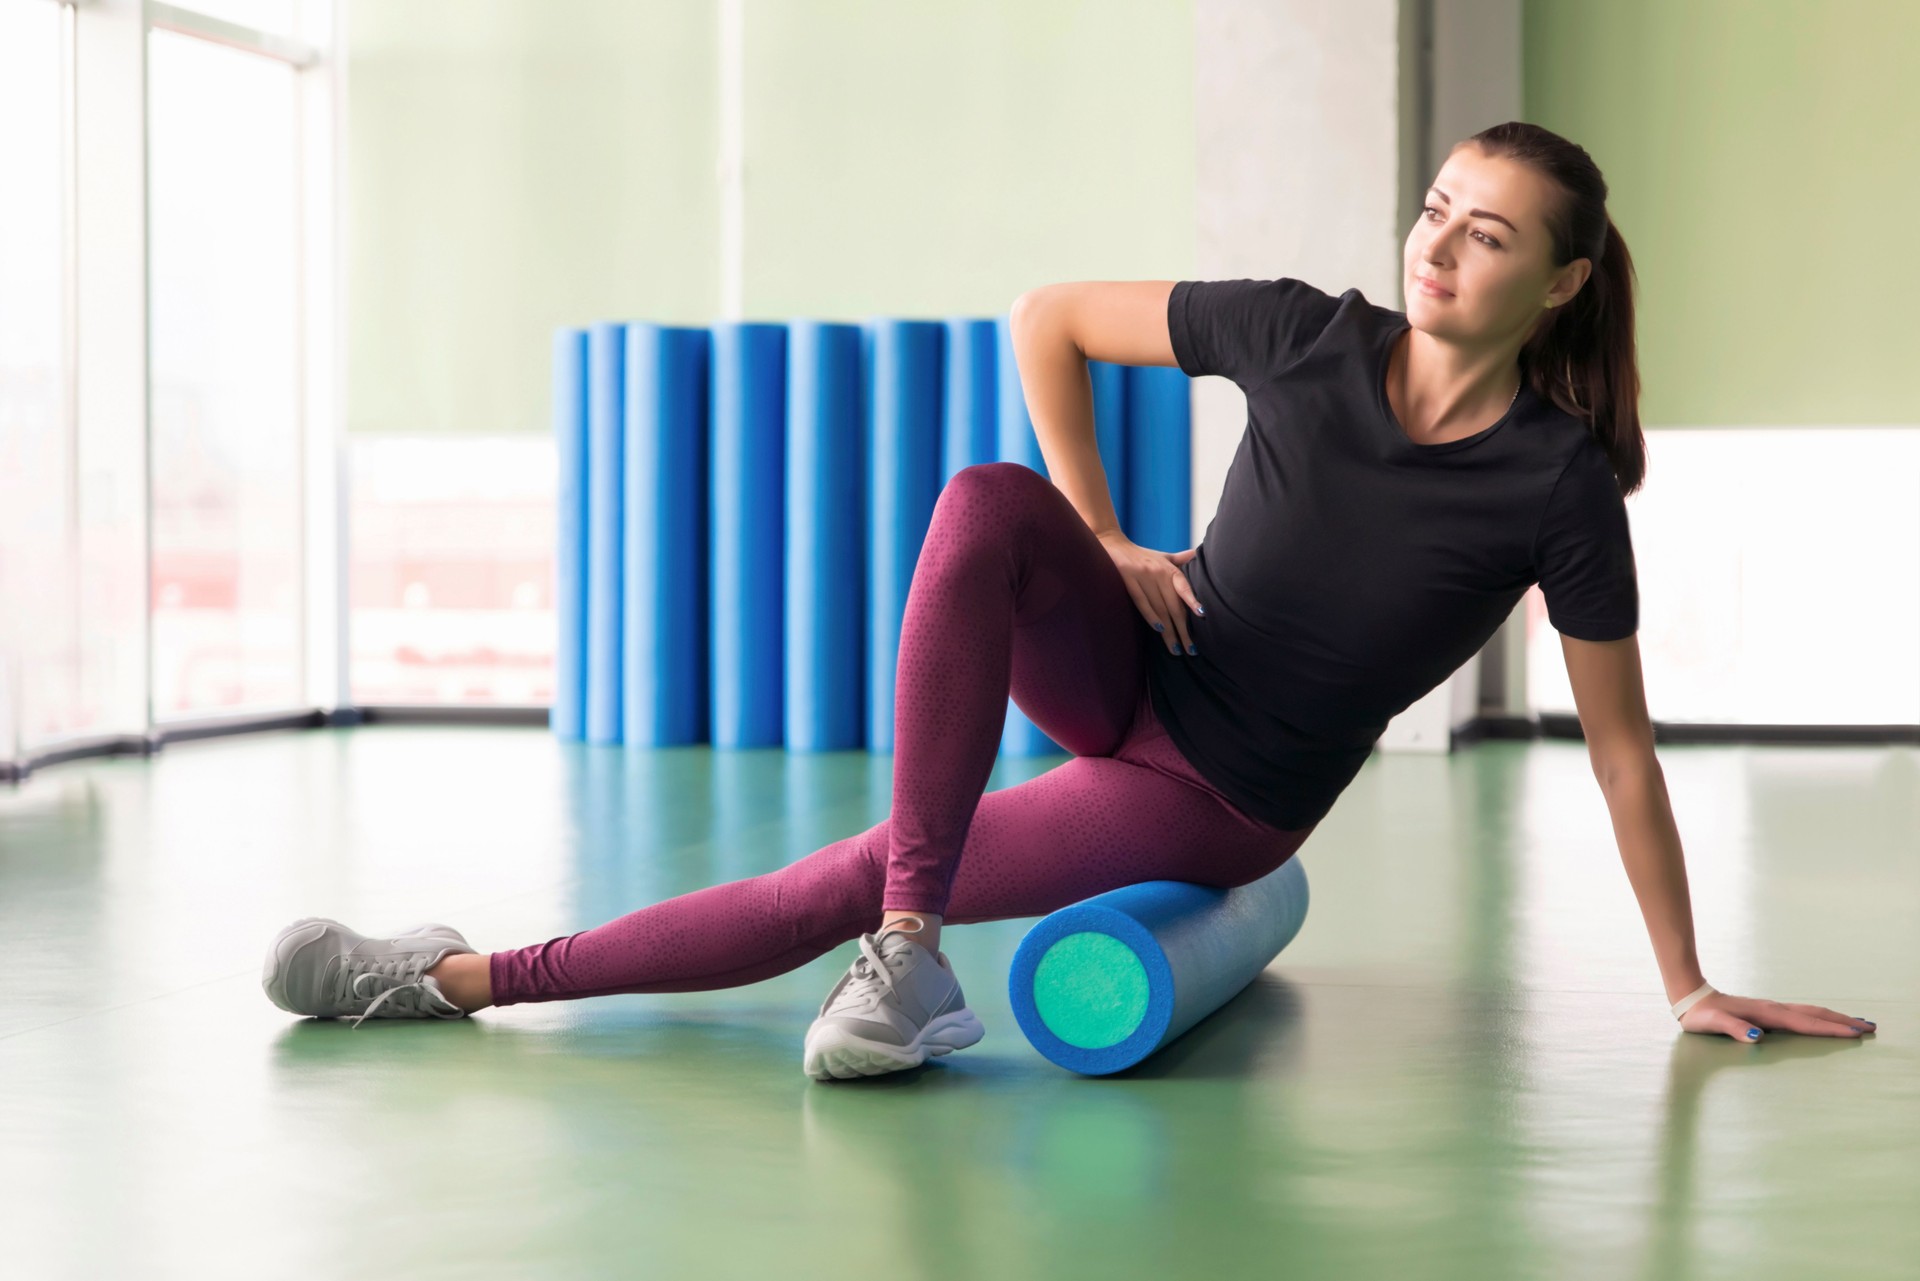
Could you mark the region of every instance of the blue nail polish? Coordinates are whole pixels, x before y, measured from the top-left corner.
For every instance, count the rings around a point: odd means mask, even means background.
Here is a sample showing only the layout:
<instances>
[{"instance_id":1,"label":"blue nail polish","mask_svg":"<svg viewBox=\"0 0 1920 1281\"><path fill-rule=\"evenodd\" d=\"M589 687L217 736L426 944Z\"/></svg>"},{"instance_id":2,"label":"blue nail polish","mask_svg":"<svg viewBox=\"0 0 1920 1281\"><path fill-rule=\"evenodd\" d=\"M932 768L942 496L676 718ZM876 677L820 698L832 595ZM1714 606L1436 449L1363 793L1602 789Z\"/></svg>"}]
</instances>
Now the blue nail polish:
<instances>
[{"instance_id":1,"label":"blue nail polish","mask_svg":"<svg viewBox=\"0 0 1920 1281\"><path fill-rule=\"evenodd\" d=\"M1189 644L1186 648L1186 652L1191 655L1193 654L1197 654L1197 650L1193 645Z\"/></svg>"},{"instance_id":2,"label":"blue nail polish","mask_svg":"<svg viewBox=\"0 0 1920 1281\"><path fill-rule=\"evenodd\" d=\"M1203 617L1206 613L1205 606L1196 606L1197 613Z\"/></svg>"},{"instance_id":3,"label":"blue nail polish","mask_svg":"<svg viewBox=\"0 0 1920 1281\"><path fill-rule=\"evenodd\" d=\"M1164 626L1157 622L1153 624L1154 628L1157 632L1164 632Z\"/></svg>"},{"instance_id":4,"label":"blue nail polish","mask_svg":"<svg viewBox=\"0 0 1920 1281\"><path fill-rule=\"evenodd\" d=\"M1760 1032L1758 1028L1750 1028L1747 1034L1749 1040L1759 1038Z\"/></svg>"}]
</instances>

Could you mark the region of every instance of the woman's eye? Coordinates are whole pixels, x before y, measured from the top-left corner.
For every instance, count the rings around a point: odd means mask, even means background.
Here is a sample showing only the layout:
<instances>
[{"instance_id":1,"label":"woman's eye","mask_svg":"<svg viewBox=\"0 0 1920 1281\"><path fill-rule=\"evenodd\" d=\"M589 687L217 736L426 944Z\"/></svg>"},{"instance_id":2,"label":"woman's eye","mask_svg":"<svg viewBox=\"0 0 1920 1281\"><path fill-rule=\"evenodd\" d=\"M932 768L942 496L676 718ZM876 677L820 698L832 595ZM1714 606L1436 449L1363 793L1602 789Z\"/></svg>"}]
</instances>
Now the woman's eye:
<instances>
[{"instance_id":1,"label":"woman's eye","mask_svg":"<svg viewBox=\"0 0 1920 1281\"><path fill-rule=\"evenodd\" d=\"M1475 230L1472 234L1481 236L1487 243L1494 247L1500 247L1499 242L1485 233ZM1435 213L1439 212L1436 206L1427 205L1423 207L1423 213Z\"/></svg>"}]
</instances>

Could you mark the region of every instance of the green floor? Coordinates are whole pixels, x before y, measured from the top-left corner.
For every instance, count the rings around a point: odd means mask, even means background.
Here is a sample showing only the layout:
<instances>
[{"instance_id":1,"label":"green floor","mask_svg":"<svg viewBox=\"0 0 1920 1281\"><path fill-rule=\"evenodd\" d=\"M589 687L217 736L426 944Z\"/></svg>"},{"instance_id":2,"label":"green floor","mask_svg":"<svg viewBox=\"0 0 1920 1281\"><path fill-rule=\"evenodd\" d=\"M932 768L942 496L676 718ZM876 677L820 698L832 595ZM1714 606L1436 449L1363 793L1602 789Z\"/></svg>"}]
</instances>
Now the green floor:
<instances>
[{"instance_id":1,"label":"green floor","mask_svg":"<svg viewBox=\"0 0 1920 1281\"><path fill-rule=\"evenodd\" d=\"M922 1069L859 1082L816 1084L800 1073L801 1036L855 947L745 989L503 1007L458 1022L297 1020L268 1004L257 979L266 941L293 917L331 914L369 934L446 921L484 951L540 942L690 889L771 869L886 815L891 756L584 749L534 729L391 727L246 736L173 745L154 758L57 765L0 794L0 1274L10 1278L285 1277L1649 1278L1920 1277L1920 752L1912 748L1662 747L1689 859L1706 977L1736 993L1819 1003L1881 1021L1879 1036L1849 1042L1772 1033L1757 1047L1677 1031L1581 744L1488 742L1446 757L1374 756L1301 854L1314 894L1303 932L1256 984L1164 1052L1126 1075L1086 1080L1057 1069L1025 1044L1006 1001L1006 967L1030 920L951 928L944 941L988 1037ZM1059 763L1003 761L990 786L1009 786Z\"/></svg>"}]
</instances>

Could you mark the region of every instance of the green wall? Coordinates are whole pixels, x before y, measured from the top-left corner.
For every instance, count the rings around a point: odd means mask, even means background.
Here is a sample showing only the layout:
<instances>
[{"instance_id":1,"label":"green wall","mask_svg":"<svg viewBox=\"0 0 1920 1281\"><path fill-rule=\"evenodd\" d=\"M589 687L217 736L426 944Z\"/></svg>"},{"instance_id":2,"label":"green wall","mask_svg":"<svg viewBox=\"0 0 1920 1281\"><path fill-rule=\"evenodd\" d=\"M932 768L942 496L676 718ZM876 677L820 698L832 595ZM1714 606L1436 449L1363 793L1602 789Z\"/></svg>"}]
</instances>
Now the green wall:
<instances>
[{"instance_id":1,"label":"green wall","mask_svg":"<svg viewBox=\"0 0 1920 1281\"><path fill-rule=\"evenodd\" d=\"M1911 372L1920 338L1914 303L1920 289L1911 229L1920 200L1920 80L1920 6L1901 0L1608 0L1605 4L1526 0L1523 12L1525 116L1584 145L1609 180L1609 207L1634 257L1639 286L1638 340L1645 423L1654 425L1909 424L1920 419L1920 383Z\"/></svg>"},{"instance_id":2,"label":"green wall","mask_svg":"<svg viewBox=\"0 0 1920 1281\"><path fill-rule=\"evenodd\" d=\"M747 175L746 312L753 317L1000 314L1026 289L1055 280L1170 278L1192 273L1195 248L1192 0L1013 1L944 5L862 0L802 4L748 0L745 55Z\"/></svg>"},{"instance_id":3,"label":"green wall","mask_svg":"<svg viewBox=\"0 0 1920 1281\"><path fill-rule=\"evenodd\" d=\"M348 423L353 432L486 432L547 430L550 333L557 325L636 314L687 324L705 320L718 289L715 89L717 30L710 5L600 0L554 5L525 0L355 0L348 13L347 158Z\"/></svg>"},{"instance_id":4,"label":"green wall","mask_svg":"<svg viewBox=\"0 0 1920 1281\"><path fill-rule=\"evenodd\" d=\"M721 314L717 3L578 0L562 8L526 0L358 0L348 18L348 413L353 432L503 432L547 430L548 342L553 327L613 317L703 324ZM1637 261L1644 420L1651 426L1911 422L1920 417L1920 385L1910 375L1920 266L1899 250L1920 195L1920 96L1904 73L1920 65L1920 6L1901 0L1525 0L1525 115L1586 145L1611 182L1611 208ZM946 7L877 0L744 0L744 305L750 319L999 313L1029 286L1062 279L1180 278L1194 271L1193 0L1009 1Z\"/></svg>"},{"instance_id":5,"label":"green wall","mask_svg":"<svg viewBox=\"0 0 1920 1281\"><path fill-rule=\"evenodd\" d=\"M721 314L717 4L582 0L561 7L524 0L359 1L348 17L348 416L352 432L499 432L548 430L549 339L554 326L611 318L704 324ZM1194 246L1191 0L906 5L880 0L745 0L745 314L751 319L1000 313L1025 289L1056 279L1178 277L1192 272Z\"/></svg>"}]
</instances>

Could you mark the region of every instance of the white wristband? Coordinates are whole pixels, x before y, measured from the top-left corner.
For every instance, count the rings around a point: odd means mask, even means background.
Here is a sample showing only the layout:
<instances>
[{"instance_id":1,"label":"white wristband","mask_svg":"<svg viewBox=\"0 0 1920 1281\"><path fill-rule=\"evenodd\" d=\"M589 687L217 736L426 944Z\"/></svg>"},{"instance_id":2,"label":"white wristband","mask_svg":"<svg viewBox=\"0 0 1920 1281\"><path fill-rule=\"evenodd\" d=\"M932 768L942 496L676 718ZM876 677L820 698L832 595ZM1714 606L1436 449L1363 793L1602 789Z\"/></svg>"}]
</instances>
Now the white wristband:
<instances>
[{"instance_id":1,"label":"white wristband","mask_svg":"<svg viewBox=\"0 0 1920 1281\"><path fill-rule=\"evenodd\" d=\"M1680 1020L1684 1014L1702 999L1708 995L1717 992L1711 985L1703 983L1701 987L1671 1006L1671 1010L1676 1020Z\"/></svg>"}]
</instances>

